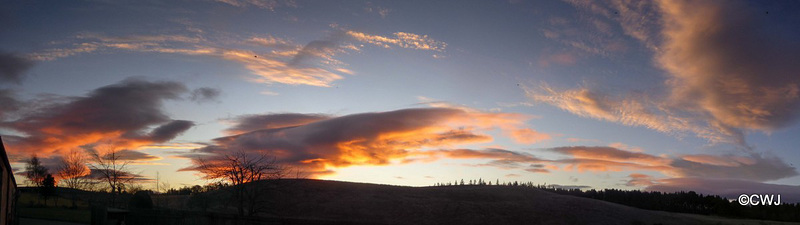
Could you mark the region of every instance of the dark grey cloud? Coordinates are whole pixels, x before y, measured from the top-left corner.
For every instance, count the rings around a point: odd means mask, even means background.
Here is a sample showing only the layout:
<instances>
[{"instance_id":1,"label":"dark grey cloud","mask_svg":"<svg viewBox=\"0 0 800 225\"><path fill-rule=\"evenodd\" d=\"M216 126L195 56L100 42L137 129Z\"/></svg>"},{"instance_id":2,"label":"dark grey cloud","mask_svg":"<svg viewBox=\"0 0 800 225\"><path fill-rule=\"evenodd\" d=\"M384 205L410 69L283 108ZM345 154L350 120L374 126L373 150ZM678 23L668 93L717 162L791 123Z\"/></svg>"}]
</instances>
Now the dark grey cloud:
<instances>
[{"instance_id":1,"label":"dark grey cloud","mask_svg":"<svg viewBox=\"0 0 800 225\"><path fill-rule=\"evenodd\" d=\"M161 158L159 157L145 153L140 151L130 150L120 150L116 153L119 158L118 160L125 161L143 161L156 160Z\"/></svg>"},{"instance_id":2,"label":"dark grey cloud","mask_svg":"<svg viewBox=\"0 0 800 225\"><path fill-rule=\"evenodd\" d=\"M549 184L551 185L546 185L551 188L562 189L587 189L592 188L591 186L581 185L567 185Z\"/></svg>"},{"instance_id":3,"label":"dark grey cloud","mask_svg":"<svg viewBox=\"0 0 800 225\"><path fill-rule=\"evenodd\" d=\"M220 94L221 94L221 90L220 90L216 88L205 87L201 87L201 88L194 89L191 93L190 98L192 101L201 102L216 101Z\"/></svg>"},{"instance_id":4,"label":"dark grey cloud","mask_svg":"<svg viewBox=\"0 0 800 225\"><path fill-rule=\"evenodd\" d=\"M174 139L178 135L184 132L190 128L194 126L194 122L190 121L182 120L172 120L174 121L162 125L153 130L148 136L148 139L154 142L165 142Z\"/></svg>"},{"instance_id":5,"label":"dark grey cloud","mask_svg":"<svg viewBox=\"0 0 800 225\"><path fill-rule=\"evenodd\" d=\"M4 89L0 89L0 121L2 121L5 115L19 110L23 103L17 100L12 90Z\"/></svg>"},{"instance_id":6,"label":"dark grey cloud","mask_svg":"<svg viewBox=\"0 0 800 225\"><path fill-rule=\"evenodd\" d=\"M775 157L766 157L758 154L754 154L749 157L744 158L743 162L735 165L725 165L696 162L683 159L674 159L669 165L673 167L684 177L714 178L733 179L756 181L767 181L796 176L799 175L795 168L787 164L779 158Z\"/></svg>"},{"instance_id":7,"label":"dark grey cloud","mask_svg":"<svg viewBox=\"0 0 800 225\"><path fill-rule=\"evenodd\" d=\"M33 62L25 58L15 54L0 51L0 82L8 82L19 83L22 81L24 73L33 66Z\"/></svg>"},{"instance_id":8,"label":"dark grey cloud","mask_svg":"<svg viewBox=\"0 0 800 225\"><path fill-rule=\"evenodd\" d=\"M321 114L311 114L289 113L278 113L276 114L254 115L249 115L241 116L235 119L236 125L227 129L228 132L235 133L241 133L265 129L269 129L298 126L331 118L330 116Z\"/></svg>"},{"instance_id":9,"label":"dark grey cloud","mask_svg":"<svg viewBox=\"0 0 800 225\"><path fill-rule=\"evenodd\" d=\"M116 173L120 175L121 180L129 180L135 182L142 182L153 181L153 179L151 178L146 177L139 174L128 172L119 171ZM90 173L84 177L88 178L93 179L101 180L104 179L104 175L103 171L106 171L103 169L90 169ZM111 171L113 170L109 170L107 171Z\"/></svg>"}]
</instances>

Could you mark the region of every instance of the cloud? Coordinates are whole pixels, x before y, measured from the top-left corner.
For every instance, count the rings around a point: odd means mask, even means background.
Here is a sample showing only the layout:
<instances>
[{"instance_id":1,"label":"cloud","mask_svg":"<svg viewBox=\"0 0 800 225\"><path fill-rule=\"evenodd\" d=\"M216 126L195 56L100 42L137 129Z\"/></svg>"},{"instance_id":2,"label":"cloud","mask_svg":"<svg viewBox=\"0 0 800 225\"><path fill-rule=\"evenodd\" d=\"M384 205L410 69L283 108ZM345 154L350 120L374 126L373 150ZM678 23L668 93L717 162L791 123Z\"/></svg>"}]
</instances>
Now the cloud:
<instances>
[{"instance_id":1,"label":"cloud","mask_svg":"<svg viewBox=\"0 0 800 225\"><path fill-rule=\"evenodd\" d=\"M592 147L584 146L570 146L568 147L558 147L548 149L551 151L563 154L569 155L575 158L586 159L602 160L633 163L644 165L649 165L656 166L668 164L671 160L665 158L637 152L632 152L610 147L606 147L596 146Z\"/></svg>"},{"instance_id":2,"label":"cloud","mask_svg":"<svg viewBox=\"0 0 800 225\"><path fill-rule=\"evenodd\" d=\"M427 35L421 35L403 32L396 32L392 35L396 37L390 37L375 35L354 31L346 31L346 34L355 39L362 42L366 42L372 44L386 48L390 48L393 46L397 46L403 48L407 48L421 50L429 50L443 52L446 48L447 44L444 42L438 41L428 37Z\"/></svg>"},{"instance_id":3,"label":"cloud","mask_svg":"<svg viewBox=\"0 0 800 225\"><path fill-rule=\"evenodd\" d=\"M572 35L588 37L588 44L594 44L600 46L605 42L607 50L615 49L613 39L619 39L619 36L615 35L614 31L618 26L624 34L640 41L647 49L658 50L657 46L659 39L661 20L660 10L658 4L648 1L615 0L605 1L582 1L568 0L567 2L581 11L581 30L590 32L582 32L574 31ZM565 26L570 25L570 22L562 18L555 18L550 21L551 25L558 26ZM549 38L557 38L551 34ZM565 42L568 43L573 43L577 41Z\"/></svg>"},{"instance_id":4,"label":"cloud","mask_svg":"<svg viewBox=\"0 0 800 225\"><path fill-rule=\"evenodd\" d=\"M574 65L577 61L577 56L574 54L563 52L565 53L560 53L545 55L540 56L539 60L538 61L539 66L545 67L549 67L549 66L554 64L563 65Z\"/></svg>"},{"instance_id":5,"label":"cloud","mask_svg":"<svg viewBox=\"0 0 800 225\"><path fill-rule=\"evenodd\" d=\"M307 66L310 64L316 63L314 59L322 59L324 64L340 64L339 61L334 59L333 57L336 53L345 52L340 47L339 41L335 40L316 40L310 42L301 48L291 59L287 64L294 67L300 67Z\"/></svg>"},{"instance_id":6,"label":"cloud","mask_svg":"<svg viewBox=\"0 0 800 225\"><path fill-rule=\"evenodd\" d=\"M235 150L242 150L252 152L265 152L276 156L280 162L302 168L313 174L329 173L335 168L356 165L384 165L393 162L410 162L438 157L465 158L480 155L506 158L513 153L494 150L478 151L456 150L452 152L447 151L425 150L431 148L443 148L473 143L483 143L493 140L491 136L477 132L515 125L526 116L511 114L497 114L449 108L416 108L384 112L354 114L343 116L326 118L318 115L294 114L284 114L252 115L239 118L239 124L233 126L229 131L239 134L215 139L214 144L197 150L194 152L217 154ZM192 157L202 157L202 155L193 155Z\"/></svg>"},{"instance_id":7,"label":"cloud","mask_svg":"<svg viewBox=\"0 0 800 225\"><path fill-rule=\"evenodd\" d=\"M736 1L720 4L709 2L662 1L660 5L665 23L663 33L665 40L657 57L658 63L671 74L668 84L671 89L671 100L676 104L699 109L710 115L709 119L726 127L770 131L794 124L800 114L800 76L796 76L800 66L793 60L800 57L800 35L795 32L787 32L792 26L782 22L784 18L780 16L764 16L763 11L754 5Z\"/></svg>"},{"instance_id":8,"label":"cloud","mask_svg":"<svg viewBox=\"0 0 800 225\"><path fill-rule=\"evenodd\" d=\"M564 170L569 171L575 170L579 172L595 172L618 171L643 170L656 171L664 173L670 173L671 169L669 166L663 165L650 165L646 164L629 162L609 160L582 158L568 158L555 161L561 164L565 164Z\"/></svg>"},{"instance_id":9,"label":"cloud","mask_svg":"<svg viewBox=\"0 0 800 225\"><path fill-rule=\"evenodd\" d=\"M382 17L380 18L386 18L386 16L388 16L391 11L390 9L384 7L378 6L374 6L371 2L367 2L366 4L367 6L363 9L368 13L376 13Z\"/></svg>"},{"instance_id":10,"label":"cloud","mask_svg":"<svg viewBox=\"0 0 800 225\"><path fill-rule=\"evenodd\" d=\"M118 174L117 175L120 180L128 180L134 182L142 182L153 181L153 179L138 174L127 172L122 171L118 171L114 174ZM104 179L104 174L109 174L107 173L103 173L104 169L91 169L89 174L84 177L92 179L100 180ZM112 170L107 170L110 171L114 171Z\"/></svg>"},{"instance_id":11,"label":"cloud","mask_svg":"<svg viewBox=\"0 0 800 225\"><path fill-rule=\"evenodd\" d=\"M734 179L754 181L768 181L791 177L798 175L796 168L789 165L779 158L763 156L759 154L751 154L747 156L737 155L712 155L702 154L673 157L652 155L640 152L627 151L612 147L595 146L591 147L585 146L554 147L547 150L570 156L570 158L549 161L554 163L564 165L564 170L591 171L623 171L628 170L655 171L671 177L694 177L724 179ZM638 176L632 177L632 184L645 182L644 177Z\"/></svg>"},{"instance_id":12,"label":"cloud","mask_svg":"<svg viewBox=\"0 0 800 225\"><path fill-rule=\"evenodd\" d=\"M162 158L157 156L156 156L145 153L139 151L127 150L119 150L117 153L118 159L124 161L152 161L159 160Z\"/></svg>"},{"instance_id":13,"label":"cloud","mask_svg":"<svg viewBox=\"0 0 800 225\"><path fill-rule=\"evenodd\" d=\"M624 124L622 125L643 127L679 137L688 132L705 139L712 143L745 143L741 133L720 129L705 123L699 118L688 116L684 110L678 109L671 109L662 103L651 100L648 96L632 94L625 98L618 99L593 91L588 88L582 88L566 90L557 90L545 84L538 87L523 86L527 97L537 102L549 104L571 113L579 116Z\"/></svg>"},{"instance_id":14,"label":"cloud","mask_svg":"<svg viewBox=\"0 0 800 225\"><path fill-rule=\"evenodd\" d=\"M192 121L180 120L174 120L170 122L162 125L152 130L149 135L145 138L151 141L157 143L165 142L173 139L190 128L194 126L194 124Z\"/></svg>"},{"instance_id":15,"label":"cloud","mask_svg":"<svg viewBox=\"0 0 800 225\"><path fill-rule=\"evenodd\" d=\"M231 134L239 134L259 130L299 126L318 121L331 118L331 116L320 114L281 113L276 114L248 115L240 116L233 120L236 125L225 130Z\"/></svg>"},{"instance_id":16,"label":"cloud","mask_svg":"<svg viewBox=\"0 0 800 225\"><path fill-rule=\"evenodd\" d=\"M757 163L751 158L746 157L730 155L726 156L721 156L701 154L695 155L684 155L680 159L691 162L704 164L718 166L722 166L733 167L745 165L751 165Z\"/></svg>"},{"instance_id":17,"label":"cloud","mask_svg":"<svg viewBox=\"0 0 800 225\"><path fill-rule=\"evenodd\" d=\"M71 56L83 53L89 53L98 50L99 46L94 43L74 43L71 47L67 48L57 48L49 49L34 53L28 54L28 58L37 61L49 61L57 59Z\"/></svg>"},{"instance_id":18,"label":"cloud","mask_svg":"<svg viewBox=\"0 0 800 225\"><path fill-rule=\"evenodd\" d=\"M282 7L292 7L296 8L297 6L296 2L292 0L285 0L287 1L281 0L216 0L214 1L227 4L232 6L239 7L243 8L254 7L265 9L273 11L277 8Z\"/></svg>"},{"instance_id":19,"label":"cloud","mask_svg":"<svg viewBox=\"0 0 800 225\"><path fill-rule=\"evenodd\" d=\"M33 66L33 62L24 57L14 54L0 51L0 81L9 82L19 83L22 81L24 73Z\"/></svg>"},{"instance_id":20,"label":"cloud","mask_svg":"<svg viewBox=\"0 0 800 225\"><path fill-rule=\"evenodd\" d=\"M616 57L621 53L626 51L630 48L616 32L619 28L616 25L616 18L607 4L603 4L594 2L576 1L570 0L566 2L571 4L577 8L580 16L576 16L575 19L569 20L562 17L556 16L551 17L545 25L540 30L544 37L557 42L573 51L569 53L551 54L542 54L540 57L540 66L548 66L552 63L571 64L575 62L575 56L595 55L605 57Z\"/></svg>"},{"instance_id":21,"label":"cloud","mask_svg":"<svg viewBox=\"0 0 800 225\"><path fill-rule=\"evenodd\" d=\"M220 90L216 88L205 87L201 87L196 89L191 92L190 98L192 101L201 102L213 101L217 99L217 97L221 94L221 90Z\"/></svg>"},{"instance_id":22,"label":"cloud","mask_svg":"<svg viewBox=\"0 0 800 225\"><path fill-rule=\"evenodd\" d=\"M545 140L551 139L551 136L549 134L541 133L529 128L515 130L511 132L511 136L516 142L524 144L533 144Z\"/></svg>"},{"instance_id":23,"label":"cloud","mask_svg":"<svg viewBox=\"0 0 800 225\"><path fill-rule=\"evenodd\" d=\"M249 43L255 44L264 47L278 47L282 49L296 49L295 45L291 42L287 40L279 38L277 38L271 35L267 35L263 37L252 37L246 41Z\"/></svg>"},{"instance_id":24,"label":"cloud","mask_svg":"<svg viewBox=\"0 0 800 225\"><path fill-rule=\"evenodd\" d=\"M781 194L781 203L785 203L800 202L800 192L797 191L800 186L773 184L741 180L721 179L697 178L669 178L667 179L660 179L657 184L648 186L645 190L650 191L670 192L687 191L694 191L699 193L719 195L731 199L735 199L742 194Z\"/></svg>"},{"instance_id":25,"label":"cloud","mask_svg":"<svg viewBox=\"0 0 800 225\"><path fill-rule=\"evenodd\" d=\"M628 176L631 179L625 183L626 186L639 186L643 187L648 186L655 184L654 180L656 179L652 177L652 176L644 174L637 173L633 173Z\"/></svg>"},{"instance_id":26,"label":"cloud","mask_svg":"<svg viewBox=\"0 0 800 225\"><path fill-rule=\"evenodd\" d=\"M454 159L492 159L488 163L473 165L476 166L488 166L497 167L503 169L516 169L525 167L520 164L530 164L531 168L539 169L544 166L535 163L547 162L548 160L541 159L530 154L495 148L490 148L481 150L465 149L439 150L424 151L413 153L416 155L425 155L428 161L438 160L443 158Z\"/></svg>"},{"instance_id":27,"label":"cloud","mask_svg":"<svg viewBox=\"0 0 800 225\"><path fill-rule=\"evenodd\" d=\"M800 33L794 32L791 26L783 21L799 19L795 14L765 16L760 5L735 1L723 4L719 2L669 1L648 2L614 1L606 3L571 1L578 8L592 13L591 21L616 21L626 34L642 42L653 54L655 63L666 71L665 93L633 94L618 99L586 88L556 91L548 87L526 89L528 97L536 101L554 105L577 115L635 126L641 126L671 134L692 133L713 143L733 143L750 150L743 136L747 130L770 132L795 124L800 113L800 77L795 74L800 66L791 60L800 57ZM546 30L545 35L559 40L564 34Z\"/></svg>"},{"instance_id":28,"label":"cloud","mask_svg":"<svg viewBox=\"0 0 800 225\"><path fill-rule=\"evenodd\" d=\"M329 87L331 83L337 80L344 79L341 75L319 67L300 67L292 65L287 61L281 60L282 56L269 55L259 54L255 52L246 50L228 50L221 53L221 57L225 59L241 63L257 77L249 79L252 81L265 84L275 83L280 83L294 85L305 85L325 87Z\"/></svg>"},{"instance_id":29,"label":"cloud","mask_svg":"<svg viewBox=\"0 0 800 225\"><path fill-rule=\"evenodd\" d=\"M533 173L549 173L550 171L546 169L540 168L529 168L525 169L525 171Z\"/></svg>"},{"instance_id":30,"label":"cloud","mask_svg":"<svg viewBox=\"0 0 800 225\"><path fill-rule=\"evenodd\" d=\"M546 186L557 189L587 189L592 188L591 186L581 185L565 185L551 184Z\"/></svg>"},{"instance_id":31,"label":"cloud","mask_svg":"<svg viewBox=\"0 0 800 225\"><path fill-rule=\"evenodd\" d=\"M115 50L188 55L193 56L211 56L236 62L242 65L256 76L248 80L260 83L280 83L294 85L306 85L328 87L333 82L343 78L340 74L350 74L340 67L340 62L332 57L336 54L357 50L353 45L346 45L334 40L311 41L307 46L296 46L285 40L275 38L271 36L261 37L253 37L247 40L237 41L246 44L254 44L267 47L269 51L263 52L234 48L220 47L220 43L211 42L199 34L195 36L173 35L139 35L115 37L91 33L85 33L78 36L78 40L86 41L82 43L75 43L70 47L49 49L29 54L28 58L42 61L53 60L78 54L96 52L103 50Z\"/></svg>"},{"instance_id":32,"label":"cloud","mask_svg":"<svg viewBox=\"0 0 800 225\"><path fill-rule=\"evenodd\" d=\"M8 144L11 153L22 154L38 153L46 155L78 149L82 146L100 143L109 143L121 148L134 148L143 145L168 141L193 125L190 121L172 120L162 110L163 101L180 99L180 95L188 91L185 86L176 82L152 82L134 79L128 79L119 83L101 87L82 97L67 97L49 101L43 100L33 109L16 119L0 123L0 127L13 130L25 136L9 136ZM158 127L149 131L154 126Z\"/></svg>"},{"instance_id":33,"label":"cloud","mask_svg":"<svg viewBox=\"0 0 800 225\"><path fill-rule=\"evenodd\" d=\"M274 37L270 35L251 37L244 39L237 37L230 37L231 41L221 43L205 38L201 32L190 35L173 35L167 34L147 35L111 36L95 33L82 33L75 38L80 42L70 44L64 47L47 49L26 55L29 60L47 61L79 54L97 52L126 51L185 55L192 56L211 56L238 63L245 67L254 76L248 78L249 81L269 84L277 83L293 85L306 85L324 87L330 87L333 82L343 79L345 74L352 75L353 71L343 68L346 64L336 59L335 55L361 51L359 47L347 42L353 39L374 44L389 44L405 48L427 50L444 51L446 44L423 35L401 32L395 32L395 38L384 38L379 36L336 29L325 39L312 41L305 45L298 45L288 40ZM237 6L262 5L262 1L226 1L226 3ZM257 48L242 49L241 45L255 46ZM200 89L207 94L210 89Z\"/></svg>"},{"instance_id":34,"label":"cloud","mask_svg":"<svg viewBox=\"0 0 800 225\"><path fill-rule=\"evenodd\" d=\"M2 121L7 114L12 113L20 109L23 103L16 99L15 93L11 90L7 89L0 89L0 121Z\"/></svg>"},{"instance_id":35,"label":"cloud","mask_svg":"<svg viewBox=\"0 0 800 225\"><path fill-rule=\"evenodd\" d=\"M796 176L798 174L795 168L786 164L781 158L764 156L757 154L753 154L748 157L730 155L722 156L700 155L687 155L672 161L671 166L676 168L681 177L719 178L758 181L767 181Z\"/></svg>"}]
</instances>

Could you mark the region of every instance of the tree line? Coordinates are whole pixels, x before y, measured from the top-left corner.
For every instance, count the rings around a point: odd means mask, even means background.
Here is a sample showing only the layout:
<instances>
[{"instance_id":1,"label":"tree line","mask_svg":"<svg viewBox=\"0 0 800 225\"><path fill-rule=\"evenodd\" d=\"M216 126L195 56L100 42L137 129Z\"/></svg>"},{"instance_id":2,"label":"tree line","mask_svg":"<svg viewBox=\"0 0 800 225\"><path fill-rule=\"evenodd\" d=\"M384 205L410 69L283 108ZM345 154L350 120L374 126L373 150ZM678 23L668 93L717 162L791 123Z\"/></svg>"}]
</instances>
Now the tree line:
<instances>
[{"instance_id":1,"label":"tree line","mask_svg":"<svg viewBox=\"0 0 800 225\"><path fill-rule=\"evenodd\" d=\"M800 222L800 203L781 202L781 205L763 206L743 206L735 199L731 200L717 195L707 195L699 194L693 191L685 191L669 193L653 191L610 189L598 190L594 189L584 190L577 188L562 188L556 185L536 184L529 182L508 181L504 182L497 180L493 183L481 179L464 181L463 179L452 182L437 183L433 186L483 186L487 185L532 188L559 194L596 199L643 209L683 213L719 216L742 219L751 219L796 222Z\"/></svg>"},{"instance_id":2,"label":"tree line","mask_svg":"<svg viewBox=\"0 0 800 225\"><path fill-rule=\"evenodd\" d=\"M113 146L109 145L87 151L73 150L59 158L53 167L54 171L44 165L40 158L34 154L27 160L24 175L28 179L28 184L37 188L46 201L50 197L57 195L55 187L59 186L73 189L91 191L104 191L111 193L110 202L111 206L117 206L117 196L128 191L135 191L142 188L135 185L136 179L139 175L131 171L129 165L132 161L124 158L122 151ZM76 196L73 195L73 205Z\"/></svg>"},{"instance_id":3,"label":"tree line","mask_svg":"<svg viewBox=\"0 0 800 225\"><path fill-rule=\"evenodd\" d=\"M166 194L181 195L196 195L197 200L211 192L218 191L219 199L225 199L221 203L225 208L230 207L235 208L239 216L251 216L266 210L270 200L264 195L274 184L267 185L261 184L253 185L249 183L259 181L280 179L288 175L290 168L278 163L274 157L266 153L258 152L233 151L209 155L205 157L194 159L194 170L202 174L204 179L212 183L203 187L198 185L176 189L172 188L166 190ZM60 158L53 172L44 165L39 157L33 155L27 160L24 174L30 185L37 187L45 201L50 197L57 195L55 186L60 183L62 187L90 191L101 191L110 193L109 198L110 205L116 207L125 207L126 204L117 201L119 195L132 193L145 190L135 184L143 180L141 176L131 170L129 165L133 162L126 157L125 152L110 145L84 152L77 150L72 151ZM152 195L152 191L144 191Z\"/></svg>"}]
</instances>

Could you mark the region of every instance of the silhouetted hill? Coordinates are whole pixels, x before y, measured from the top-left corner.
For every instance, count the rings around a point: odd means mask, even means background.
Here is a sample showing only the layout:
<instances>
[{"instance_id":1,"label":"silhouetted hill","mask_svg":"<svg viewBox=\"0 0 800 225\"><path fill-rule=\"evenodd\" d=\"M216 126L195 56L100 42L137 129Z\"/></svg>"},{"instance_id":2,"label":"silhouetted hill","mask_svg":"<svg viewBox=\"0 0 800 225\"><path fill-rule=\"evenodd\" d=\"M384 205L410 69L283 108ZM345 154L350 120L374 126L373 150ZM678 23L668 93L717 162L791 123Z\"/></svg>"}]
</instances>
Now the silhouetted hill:
<instances>
[{"instance_id":1,"label":"silhouetted hill","mask_svg":"<svg viewBox=\"0 0 800 225\"><path fill-rule=\"evenodd\" d=\"M261 215L271 217L315 219L333 221L346 221L382 224L793 224L767 221L740 220L698 215L645 210L593 199L558 194L532 188L504 186L456 186L434 187L411 187L319 180L286 180L261 182L249 185L266 185L270 182L275 182L279 188L266 193L274 200L268 213Z\"/></svg>"}]
</instances>

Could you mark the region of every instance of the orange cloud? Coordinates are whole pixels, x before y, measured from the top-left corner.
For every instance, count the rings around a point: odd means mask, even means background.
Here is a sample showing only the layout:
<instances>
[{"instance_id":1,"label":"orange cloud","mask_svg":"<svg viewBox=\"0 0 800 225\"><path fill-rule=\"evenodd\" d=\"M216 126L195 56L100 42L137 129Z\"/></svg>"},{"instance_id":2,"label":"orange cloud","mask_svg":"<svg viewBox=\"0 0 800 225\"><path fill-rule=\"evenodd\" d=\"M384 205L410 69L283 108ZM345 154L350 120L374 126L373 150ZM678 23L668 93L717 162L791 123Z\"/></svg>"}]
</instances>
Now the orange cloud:
<instances>
[{"instance_id":1,"label":"orange cloud","mask_svg":"<svg viewBox=\"0 0 800 225\"><path fill-rule=\"evenodd\" d=\"M763 10L740 1L720 3L716 2L660 1L659 6L664 15L664 44L657 57L659 64L672 75L667 85L672 89L671 100L678 104L688 104L703 110L711 116L711 120L717 121L723 126L768 131L784 127L795 121L800 113L800 76L796 76L800 66L793 60L800 57L800 44L795 37L783 35L787 29L793 29L792 25L776 25L780 17L763 16Z\"/></svg>"},{"instance_id":2,"label":"orange cloud","mask_svg":"<svg viewBox=\"0 0 800 225\"><path fill-rule=\"evenodd\" d=\"M570 156L571 158L556 160L552 162L563 165L563 169L568 171L575 170L579 172L623 171L630 170L642 170L655 171L672 175L676 174L676 169L669 165L672 160L668 158L650 155L645 153L627 151L612 147L594 146L571 146L567 147L559 147L547 149L550 151Z\"/></svg>"},{"instance_id":3,"label":"orange cloud","mask_svg":"<svg viewBox=\"0 0 800 225\"><path fill-rule=\"evenodd\" d=\"M408 48L422 50L444 51L447 45L445 42L437 41L425 35L421 35L403 32L395 32L393 37L388 37L376 35L372 35L360 32L352 31L347 31L346 34L359 41L365 42L387 48L391 48L391 46L398 46L404 48Z\"/></svg>"},{"instance_id":4,"label":"orange cloud","mask_svg":"<svg viewBox=\"0 0 800 225\"><path fill-rule=\"evenodd\" d=\"M189 90L183 85L176 82L152 82L129 79L117 84L110 85L96 89L85 96L50 100L41 98L39 102L48 102L25 112L16 112L16 120L0 122L0 127L16 131L23 136L9 135L5 136L10 154L38 154L44 156L66 152L101 143L111 144L120 149L135 149L141 146L169 141L195 125L190 121L170 119L162 110L163 101L178 98ZM140 153L135 159L145 159L146 154Z\"/></svg>"},{"instance_id":5,"label":"orange cloud","mask_svg":"<svg viewBox=\"0 0 800 225\"><path fill-rule=\"evenodd\" d=\"M655 180L652 176L644 174L637 173L633 173L628 176L630 179L626 184L626 186L645 186L643 187L650 186L656 184Z\"/></svg>"},{"instance_id":6,"label":"orange cloud","mask_svg":"<svg viewBox=\"0 0 800 225\"><path fill-rule=\"evenodd\" d=\"M511 132L511 136L516 142L526 144L533 144L545 140L551 139L551 136L549 134L541 133L529 128L515 130Z\"/></svg>"},{"instance_id":7,"label":"orange cloud","mask_svg":"<svg viewBox=\"0 0 800 225\"><path fill-rule=\"evenodd\" d=\"M475 124L481 129L490 128L500 128L503 133L519 143L530 144L551 138L549 134L538 132L529 128L525 128L525 122L537 116L515 113L489 112L485 112L464 106L420 96L418 99L424 104L432 107L443 108L449 108L462 110L469 113L471 116L462 119L467 121L458 121L458 123Z\"/></svg>"},{"instance_id":8,"label":"orange cloud","mask_svg":"<svg viewBox=\"0 0 800 225\"><path fill-rule=\"evenodd\" d=\"M665 165L671 162L671 160L665 158L638 152L632 152L610 147L598 147L576 146L572 146L568 147L562 147L552 148L549 150L570 155L576 158L585 159L605 160L614 161L636 163L644 165Z\"/></svg>"},{"instance_id":9,"label":"orange cloud","mask_svg":"<svg viewBox=\"0 0 800 225\"><path fill-rule=\"evenodd\" d=\"M420 108L374 113L366 113L324 118L313 115L293 114L252 115L239 118L233 130L251 130L236 135L215 139L213 145L196 150L198 152L217 154L226 152L233 149L251 151L265 152L275 155L285 163L304 168L311 173L328 172L335 168L356 165L384 165L394 161L407 163L417 160L428 161L444 157L463 158L470 154L499 157L505 153L485 151L481 152L469 152L465 150L443 151L425 150L429 148L449 148L464 144L483 143L493 140L491 136L479 132L487 130L514 127L527 117L523 115L508 113L489 113L477 111L449 108ZM286 118L295 118L298 123L290 122L291 126L272 123L277 117ZM241 129L247 121L253 122L254 127Z\"/></svg>"}]
</instances>

